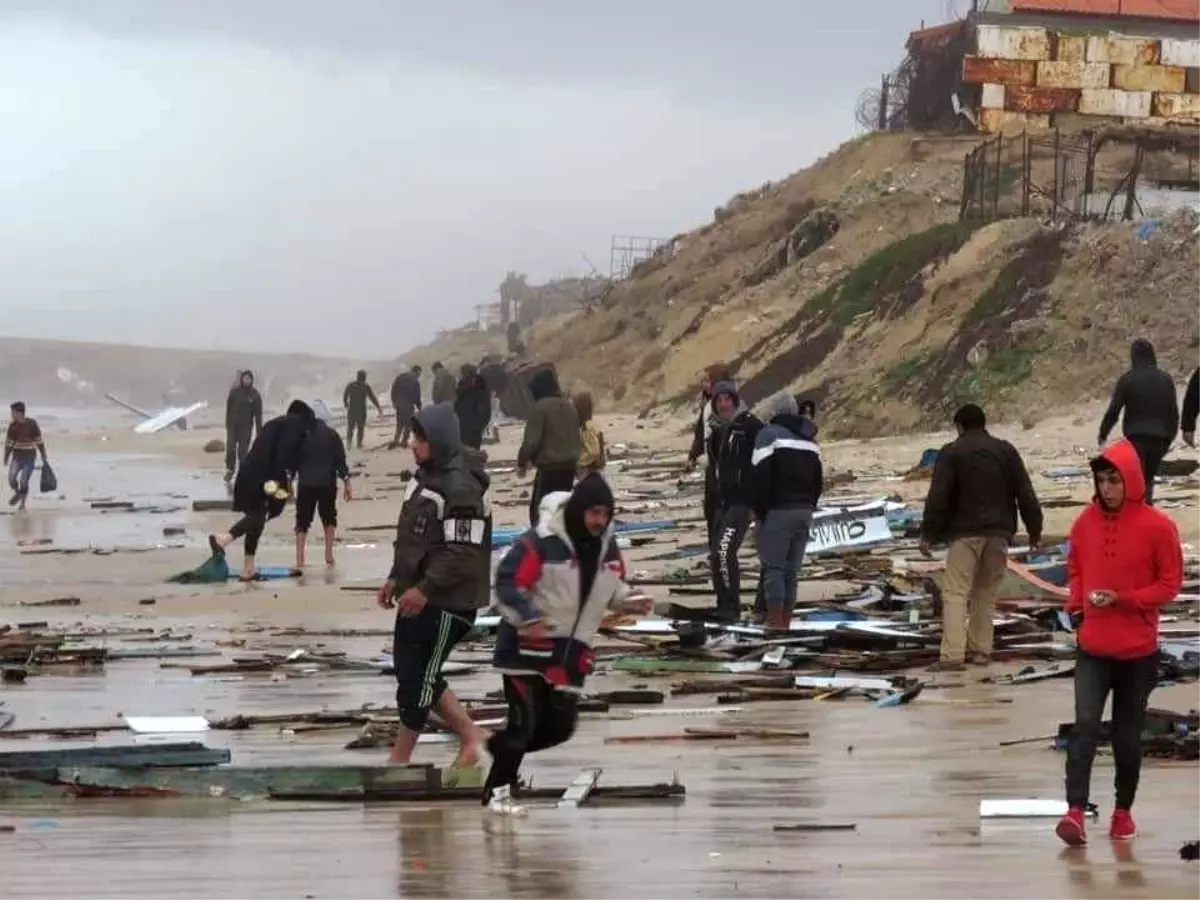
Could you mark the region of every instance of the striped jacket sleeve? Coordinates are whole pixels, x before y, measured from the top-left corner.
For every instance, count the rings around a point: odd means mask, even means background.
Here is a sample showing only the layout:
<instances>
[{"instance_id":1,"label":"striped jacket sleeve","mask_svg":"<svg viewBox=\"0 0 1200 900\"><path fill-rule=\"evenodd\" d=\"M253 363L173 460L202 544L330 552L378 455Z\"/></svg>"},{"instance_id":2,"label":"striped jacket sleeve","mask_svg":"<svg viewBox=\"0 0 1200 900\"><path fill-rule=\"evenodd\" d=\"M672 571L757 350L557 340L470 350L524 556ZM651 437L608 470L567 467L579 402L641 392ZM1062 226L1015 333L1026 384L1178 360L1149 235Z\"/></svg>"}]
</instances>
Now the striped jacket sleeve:
<instances>
[{"instance_id":1,"label":"striped jacket sleeve","mask_svg":"<svg viewBox=\"0 0 1200 900\"><path fill-rule=\"evenodd\" d=\"M528 625L541 620L541 615L532 601L533 592L542 575L543 562L538 549L536 534L532 530L521 537L505 555L498 566L495 579L497 604L502 615L514 626Z\"/></svg>"},{"instance_id":2,"label":"striped jacket sleeve","mask_svg":"<svg viewBox=\"0 0 1200 900\"><path fill-rule=\"evenodd\" d=\"M758 431L752 456L751 479L751 493L754 511L759 520L763 519L770 507L773 489L773 470L771 448L776 436L776 429L769 425Z\"/></svg>"}]
</instances>

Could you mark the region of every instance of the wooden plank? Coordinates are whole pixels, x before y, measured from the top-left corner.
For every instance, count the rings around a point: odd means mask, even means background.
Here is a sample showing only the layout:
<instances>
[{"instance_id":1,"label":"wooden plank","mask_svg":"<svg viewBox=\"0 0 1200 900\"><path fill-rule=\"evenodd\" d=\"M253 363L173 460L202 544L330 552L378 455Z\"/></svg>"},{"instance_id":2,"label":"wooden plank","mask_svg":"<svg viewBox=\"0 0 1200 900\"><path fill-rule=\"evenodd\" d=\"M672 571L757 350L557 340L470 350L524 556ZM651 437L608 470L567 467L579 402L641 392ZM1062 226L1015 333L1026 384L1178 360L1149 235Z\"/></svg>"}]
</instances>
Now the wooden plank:
<instances>
[{"instance_id":1,"label":"wooden plank","mask_svg":"<svg viewBox=\"0 0 1200 900\"><path fill-rule=\"evenodd\" d=\"M557 808L576 808L585 803L595 787L602 772L600 768L581 769L579 774L563 793L557 804Z\"/></svg>"},{"instance_id":2,"label":"wooden plank","mask_svg":"<svg viewBox=\"0 0 1200 900\"><path fill-rule=\"evenodd\" d=\"M962 75L965 84L987 84L1032 86L1036 83L1037 71L1037 63L1032 61L982 58L967 55L963 60Z\"/></svg>"},{"instance_id":3,"label":"wooden plank","mask_svg":"<svg viewBox=\"0 0 1200 900\"><path fill-rule=\"evenodd\" d=\"M53 768L92 766L100 766L122 769L136 769L150 767L178 767L213 766L230 762L229 749L214 749L197 742L170 744L157 744L111 747L96 747L35 751L0 752L0 772L6 773Z\"/></svg>"},{"instance_id":4,"label":"wooden plank","mask_svg":"<svg viewBox=\"0 0 1200 900\"><path fill-rule=\"evenodd\" d=\"M1004 106L1010 110L1031 113L1049 113L1059 111L1073 111L1077 108L1080 96L1080 90L1061 88L1013 87L1005 91Z\"/></svg>"}]
</instances>

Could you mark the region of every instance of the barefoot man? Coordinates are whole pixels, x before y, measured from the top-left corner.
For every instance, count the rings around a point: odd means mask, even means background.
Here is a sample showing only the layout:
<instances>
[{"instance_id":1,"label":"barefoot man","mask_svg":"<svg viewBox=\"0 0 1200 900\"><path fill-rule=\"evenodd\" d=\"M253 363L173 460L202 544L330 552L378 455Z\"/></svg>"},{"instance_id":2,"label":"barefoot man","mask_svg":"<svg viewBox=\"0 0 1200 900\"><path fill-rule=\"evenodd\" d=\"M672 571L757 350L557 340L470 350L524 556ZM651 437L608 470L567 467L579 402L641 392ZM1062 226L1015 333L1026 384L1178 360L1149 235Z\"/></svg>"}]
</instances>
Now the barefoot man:
<instances>
[{"instance_id":1,"label":"barefoot man","mask_svg":"<svg viewBox=\"0 0 1200 900\"><path fill-rule=\"evenodd\" d=\"M489 734L473 722L445 682L441 671L453 647L472 630L478 609L487 605L490 598L491 515L485 495L490 479L462 448L458 421L451 404L438 404L420 409L413 418L411 448L418 469L409 484L398 519L393 568L377 599L384 609L396 609L393 653L400 727L388 762L407 765L432 708L459 734L460 748L454 766L474 766Z\"/></svg>"}]
</instances>

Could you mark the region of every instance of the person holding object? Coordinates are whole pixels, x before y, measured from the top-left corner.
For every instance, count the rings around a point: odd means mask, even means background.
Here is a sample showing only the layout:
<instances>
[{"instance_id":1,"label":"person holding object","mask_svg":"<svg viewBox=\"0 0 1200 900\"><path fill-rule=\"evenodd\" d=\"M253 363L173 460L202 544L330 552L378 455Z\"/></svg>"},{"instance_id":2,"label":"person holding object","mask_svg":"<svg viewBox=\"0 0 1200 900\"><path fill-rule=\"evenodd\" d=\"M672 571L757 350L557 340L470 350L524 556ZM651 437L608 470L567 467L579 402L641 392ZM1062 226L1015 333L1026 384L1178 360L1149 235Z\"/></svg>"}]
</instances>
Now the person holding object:
<instances>
[{"instance_id":1,"label":"person holding object","mask_svg":"<svg viewBox=\"0 0 1200 900\"><path fill-rule=\"evenodd\" d=\"M1148 698L1157 681L1159 608L1177 598L1183 582L1183 563L1179 532L1171 519L1145 502L1146 482L1136 448L1130 440L1121 440L1091 462L1096 491L1094 500L1076 520L1069 534L1067 612L1078 620L1075 678L1075 720L1067 751L1066 770L1067 813L1059 822L1055 832L1067 845L1078 846L1087 843L1084 815L1089 802L1092 767L1098 745L1106 699L1112 694L1111 740L1115 765L1115 803L1108 836L1113 840L1129 840L1137 834L1131 810L1139 783L1142 757L1142 735Z\"/></svg>"},{"instance_id":2,"label":"person holding object","mask_svg":"<svg viewBox=\"0 0 1200 900\"><path fill-rule=\"evenodd\" d=\"M45 443L38 422L27 415L25 402L17 401L10 405L11 418L7 430L4 454L4 462L8 468L8 481L13 494L9 501L9 506L16 506L21 510L25 509L29 491L29 483L40 454L44 466L49 466Z\"/></svg>"},{"instance_id":3,"label":"person holding object","mask_svg":"<svg viewBox=\"0 0 1200 900\"><path fill-rule=\"evenodd\" d=\"M1180 418L1174 379L1158 367L1155 349L1148 340L1139 338L1130 347L1131 368L1121 376L1115 387L1108 407L1101 421L1097 443L1102 450L1112 429L1123 412L1122 433L1134 446L1140 459L1146 484L1145 503L1153 504L1154 480L1179 428Z\"/></svg>"},{"instance_id":4,"label":"person holding object","mask_svg":"<svg viewBox=\"0 0 1200 900\"><path fill-rule=\"evenodd\" d=\"M490 602L492 517L486 493L491 482L484 470L487 455L462 446L458 421L450 404L436 404L422 408L413 418L411 448L418 471L409 482L398 519L392 570L377 596L380 607L397 610L392 648L400 726L388 759L391 764L408 764L433 707L461 738L455 767L475 766L488 733L474 723L445 681L442 670L453 647L473 629L478 609Z\"/></svg>"},{"instance_id":5,"label":"person holding object","mask_svg":"<svg viewBox=\"0 0 1200 900\"><path fill-rule=\"evenodd\" d=\"M949 542L943 588L943 630L940 659L934 668L949 671L961 670L966 662L988 665L993 647L993 619L995 602L1007 568L1007 551L1016 534L1018 510L1027 530L1031 550L1036 550L1042 536L1043 514L1022 458L1013 445L988 433L984 411L973 403L958 408L953 419L959 437L939 450L924 510L919 550L929 558L933 542Z\"/></svg>"},{"instance_id":6,"label":"person holding object","mask_svg":"<svg viewBox=\"0 0 1200 900\"><path fill-rule=\"evenodd\" d=\"M307 538L315 513L319 513L323 528L326 567L335 565L334 549L337 529L337 509L338 481L342 481L344 498L347 502L353 499L345 448L339 433L317 418L303 445L299 470L297 476L295 537L296 549L296 569L305 568Z\"/></svg>"},{"instance_id":7,"label":"person holding object","mask_svg":"<svg viewBox=\"0 0 1200 900\"><path fill-rule=\"evenodd\" d=\"M253 581L256 576L255 558L259 541L267 522L283 512L288 497L286 486L300 467L305 439L317 420L313 411L304 401L294 400L289 406L285 415L269 420L258 434L238 470L233 488L233 510L243 515L226 534L209 534L209 546L214 556L222 556L230 544L244 536L244 562L240 577L243 582Z\"/></svg>"},{"instance_id":8,"label":"person holding object","mask_svg":"<svg viewBox=\"0 0 1200 900\"><path fill-rule=\"evenodd\" d=\"M572 396L572 401L575 408L580 426L580 438L581 452L577 468L577 476L581 479L592 473L603 475L607 462L607 451L603 432L597 425L594 418L594 401L592 395L586 391Z\"/></svg>"},{"instance_id":9,"label":"person holding object","mask_svg":"<svg viewBox=\"0 0 1200 900\"><path fill-rule=\"evenodd\" d=\"M512 801L524 755L564 743L575 733L578 700L593 663L592 643L608 610L638 613L650 612L650 598L633 596L625 581L625 567L614 536L613 518L615 499L603 477L593 473L582 478L571 492L555 492L544 499L545 513L536 528L525 533L506 554L496 572L496 599L502 617L494 654L494 666L502 673L508 712L506 727L487 741L493 762L485 783L483 804L496 813L520 814L523 810Z\"/></svg>"}]
</instances>

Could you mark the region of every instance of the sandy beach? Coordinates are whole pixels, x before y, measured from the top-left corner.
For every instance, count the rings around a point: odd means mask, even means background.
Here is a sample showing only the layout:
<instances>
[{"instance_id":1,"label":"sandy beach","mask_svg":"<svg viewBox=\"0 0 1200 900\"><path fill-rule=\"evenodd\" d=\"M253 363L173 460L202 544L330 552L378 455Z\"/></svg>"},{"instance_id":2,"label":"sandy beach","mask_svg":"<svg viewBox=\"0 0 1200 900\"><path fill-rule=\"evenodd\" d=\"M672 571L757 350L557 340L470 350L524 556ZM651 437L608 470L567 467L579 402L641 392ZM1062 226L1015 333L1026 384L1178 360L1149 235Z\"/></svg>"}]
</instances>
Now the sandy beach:
<instances>
[{"instance_id":1,"label":"sandy beach","mask_svg":"<svg viewBox=\"0 0 1200 900\"><path fill-rule=\"evenodd\" d=\"M613 897L944 896L1195 897L1196 867L1178 860L1179 844L1196 837L1196 764L1147 761L1138 802L1141 835L1134 844L1065 851L1052 835L1053 820L981 821L980 798L1061 796L1062 756L1039 743L1000 748L1001 741L1051 733L1072 715L1069 679L1022 685L984 684L972 673L931 677L932 689L908 706L885 710L863 703L782 702L696 713L688 722L805 730L811 739L784 743L605 743L606 737L679 730L675 715L586 714L574 741L526 761L535 784L565 786L584 765L604 768L602 783L637 784L680 779L688 793L681 803L535 811L525 820L496 820L471 803L348 805L123 799L17 804L0 811L6 896L359 897L422 896ZM167 585L165 579L204 560L206 533L227 526L231 513L193 513L192 501L223 498L222 457L199 449L219 432L203 429L141 437L124 428L48 436L63 496L31 499L29 512L0 516L0 624L41 623L70 630L151 628L167 642L203 648L208 663L244 653L318 646L364 659L388 647L392 614L378 609L370 592L342 589L378 584L389 567L401 472L413 466L407 451L384 449L392 424L372 421L365 451L350 454L357 500L343 506L337 568L312 565L299 579L222 586ZM112 660L98 674L63 671L0 687L1 708L16 715L15 729L117 722L118 714L224 716L388 706L395 701L390 677L327 671L308 676L193 676L175 660ZM928 482L901 480L923 451L950 438L944 434L825 444L826 472L855 474L839 491L901 498L919 509ZM1082 464L1093 448L1097 408L1023 429L994 428L1022 450L1042 497L1086 499L1091 487L1084 479L1046 479L1045 469ZM297 733L261 728L244 732L210 731L207 744L232 748L234 764L380 763L385 752L342 750L354 730ZM611 444L684 450L686 422L600 416ZM1191 545L1199 533L1195 481L1160 485L1158 495ZM496 526L523 524L527 486L508 473L494 479ZM261 565L291 565L291 510L270 525L258 557ZM588 685L597 692L638 685L665 689L669 679L602 671ZM453 682L462 697L480 698L500 683L483 665ZM1184 711L1196 705L1195 684L1156 690L1151 705ZM638 559L703 533L682 528L630 553L630 569L652 569ZM493 461L513 459L521 427L513 423L488 450ZM285 636L287 628L378 630L363 637ZM855 824L854 831L774 832L773 826L799 823ZM1048 509L1048 534L1064 535L1079 508ZM72 747L62 741L6 740L0 731L0 751ZM1110 762L1098 761L1094 799L1107 815ZM420 761L446 764L453 745L420 745ZM621 503L636 482L617 465L609 469ZM667 508L628 517L693 518L699 511ZM681 697L667 705L710 710L712 697ZM55 597L79 597L75 607L21 607ZM804 593L841 591L842 582L805 583ZM136 509L96 509L91 504L127 501ZM87 745L128 741L105 733ZM1017 669L1014 663L992 665L993 674ZM477 649L455 655L485 661Z\"/></svg>"}]
</instances>

